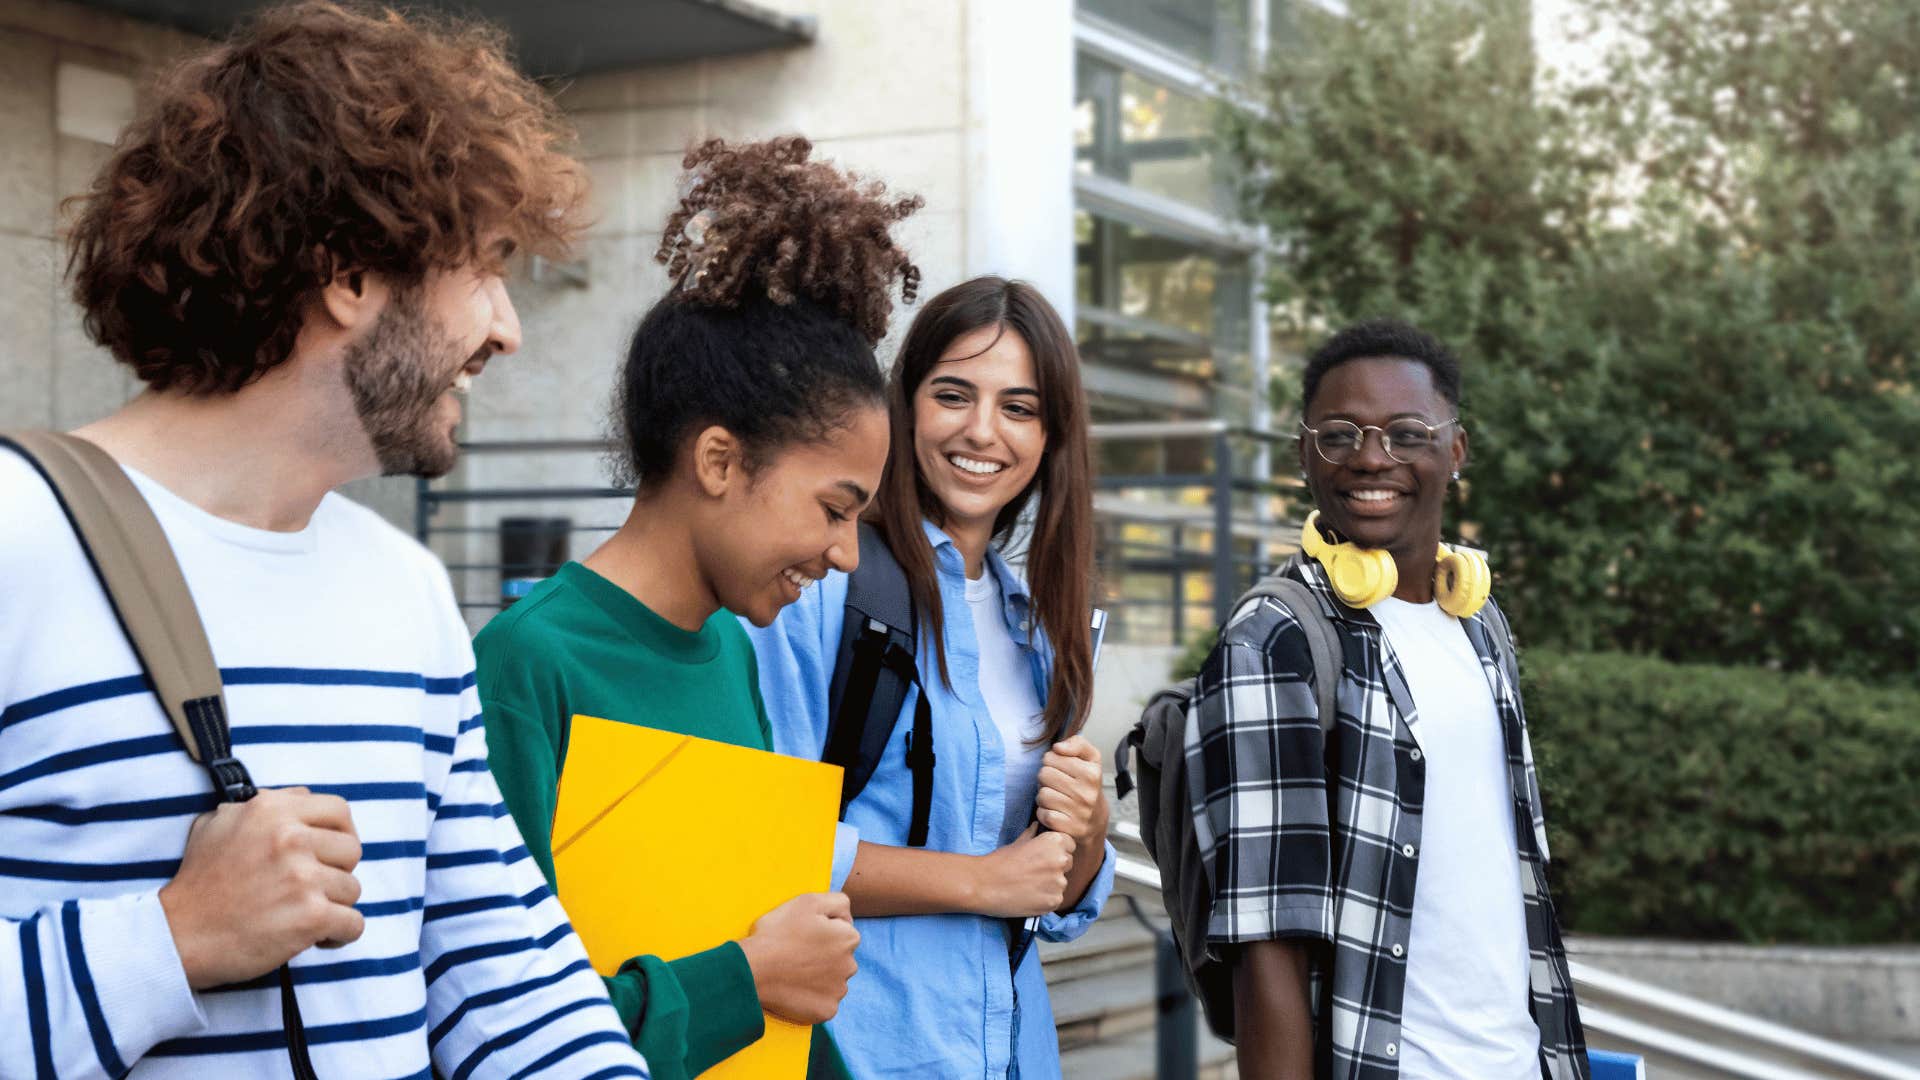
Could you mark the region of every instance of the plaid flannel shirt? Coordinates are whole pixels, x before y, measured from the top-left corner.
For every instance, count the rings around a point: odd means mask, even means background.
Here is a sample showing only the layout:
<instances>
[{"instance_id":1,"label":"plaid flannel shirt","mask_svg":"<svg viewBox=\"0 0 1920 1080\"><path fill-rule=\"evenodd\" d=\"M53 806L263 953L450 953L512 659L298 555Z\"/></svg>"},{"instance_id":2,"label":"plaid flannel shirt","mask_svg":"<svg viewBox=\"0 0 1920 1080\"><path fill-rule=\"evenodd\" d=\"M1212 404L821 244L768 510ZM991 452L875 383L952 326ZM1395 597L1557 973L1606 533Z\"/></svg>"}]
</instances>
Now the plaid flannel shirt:
<instances>
[{"instance_id":1,"label":"plaid flannel shirt","mask_svg":"<svg viewBox=\"0 0 1920 1080\"><path fill-rule=\"evenodd\" d=\"M1303 559L1287 572L1310 587L1337 631L1345 661L1332 740L1338 784L1330 828L1326 762L1305 632L1284 603L1267 597L1237 609L1203 668L1187 724L1186 756L1197 838L1213 896L1208 932L1211 947L1280 938L1313 940L1310 984L1316 1031L1316 1075L1351 1080L1390 1080L1397 1077L1407 947L1420 849L1425 776L1417 712L1400 665L1373 616L1338 603L1318 562ZM1541 802L1519 692L1488 628L1491 606L1463 623L1493 692L1507 748L1530 959L1530 1009L1540 1031L1542 1076L1550 1080L1587 1080L1589 1067L1567 962L1547 885L1548 850Z\"/></svg>"}]
</instances>

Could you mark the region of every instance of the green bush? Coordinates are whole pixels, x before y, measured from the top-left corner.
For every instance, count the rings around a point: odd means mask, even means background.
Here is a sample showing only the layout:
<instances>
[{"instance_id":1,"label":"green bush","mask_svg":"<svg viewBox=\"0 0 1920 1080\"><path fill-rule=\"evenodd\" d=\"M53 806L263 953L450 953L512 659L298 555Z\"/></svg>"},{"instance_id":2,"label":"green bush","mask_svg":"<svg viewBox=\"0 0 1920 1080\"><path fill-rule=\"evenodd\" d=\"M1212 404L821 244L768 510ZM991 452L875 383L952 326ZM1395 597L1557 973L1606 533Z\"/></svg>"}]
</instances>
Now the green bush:
<instances>
[{"instance_id":1,"label":"green bush","mask_svg":"<svg viewBox=\"0 0 1920 1080\"><path fill-rule=\"evenodd\" d=\"M1565 654L1534 648L1523 657L1524 696L1547 808L1555 891L1565 926L1578 932L1807 943L1920 942L1920 691L1869 686L1839 678L1684 664L1616 654Z\"/></svg>"}]
</instances>

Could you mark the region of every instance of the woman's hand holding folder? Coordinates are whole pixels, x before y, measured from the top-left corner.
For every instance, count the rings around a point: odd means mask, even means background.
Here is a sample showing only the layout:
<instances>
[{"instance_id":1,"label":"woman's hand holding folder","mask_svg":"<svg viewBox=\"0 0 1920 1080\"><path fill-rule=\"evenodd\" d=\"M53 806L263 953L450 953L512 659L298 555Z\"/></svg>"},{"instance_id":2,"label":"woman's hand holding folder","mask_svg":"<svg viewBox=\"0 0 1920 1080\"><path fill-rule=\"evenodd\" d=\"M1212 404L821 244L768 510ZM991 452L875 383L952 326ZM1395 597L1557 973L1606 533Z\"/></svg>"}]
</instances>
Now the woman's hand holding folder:
<instances>
[{"instance_id":1,"label":"woman's hand holding folder","mask_svg":"<svg viewBox=\"0 0 1920 1080\"><path fill-rule=\"evenodd\" d=\"M847 983L858 969L853 956L860 937L853 924L849 901L845 893L814 893L794 897L756 920L748 937L739 941L752 973L763 1011L802 1026L823 1023L833 1017L846 993Z\"/></svg>"}]
</instances>

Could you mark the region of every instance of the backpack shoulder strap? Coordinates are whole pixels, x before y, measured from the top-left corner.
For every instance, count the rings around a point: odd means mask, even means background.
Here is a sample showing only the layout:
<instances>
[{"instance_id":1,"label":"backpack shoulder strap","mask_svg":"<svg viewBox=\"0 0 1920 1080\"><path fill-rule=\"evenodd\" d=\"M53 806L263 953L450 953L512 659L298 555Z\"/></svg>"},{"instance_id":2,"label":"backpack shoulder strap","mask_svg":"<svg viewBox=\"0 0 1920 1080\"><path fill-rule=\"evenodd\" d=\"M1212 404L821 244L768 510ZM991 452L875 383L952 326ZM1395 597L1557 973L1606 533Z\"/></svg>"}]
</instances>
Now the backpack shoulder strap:
<instances>
[{"instance_id":1,"label":"backpack shoulder strap","mask_svg":"<svg viewBox=\"0 0 1920 1080\"><path fill-rule=\"evenodd\" d=\"M917 672L917 617L905 571L876 529L864 522L859 525L860 562L849 578L842 633L830 686L828 738L821 759L844 769L841 813L864 788L882 758L909 693L919 690L906 757L913 783L909 846L925 846L929 826L934 756L930 706Z\"/></svg>"},{"instance_id":2,"label":"backpack shoulder strap","mask_svg":"<svg viewBox=\"0 0 1920 1080\"><path fill-rule=\"evenodd\" d=\"M193 600L164 533L145 500L113 458L89 441L51 431L0 433L0 443L21 455L46 481L68 519L156 695L192 757L210 770L222 798L238 802L252 796L254 788L245 768L232 755L221 679Z\"/></svg>"}]
</instances>

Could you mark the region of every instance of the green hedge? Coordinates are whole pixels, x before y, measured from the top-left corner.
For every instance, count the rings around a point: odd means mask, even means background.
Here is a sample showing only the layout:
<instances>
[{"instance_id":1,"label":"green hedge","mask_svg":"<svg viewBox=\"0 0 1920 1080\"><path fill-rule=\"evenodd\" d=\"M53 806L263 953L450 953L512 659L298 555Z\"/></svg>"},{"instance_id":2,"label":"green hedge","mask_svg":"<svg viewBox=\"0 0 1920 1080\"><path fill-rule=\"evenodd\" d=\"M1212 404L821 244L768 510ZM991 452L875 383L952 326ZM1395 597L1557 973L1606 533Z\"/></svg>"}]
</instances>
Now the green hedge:
<instances>
[{"instance_id":1,"label":"green hedge","mask_svg":"<svg viewBox=\"0 0 1920 1080\"><path fill-rule=\"evenodd\" d=\"M1563 654L1535 648L1522 655L1525 699L1548 812L1556 894L1565 927L1581 932L1732 940L1822 943L1920 942L1920 691L1873 687L1842 679L1756 669L1677 664L1620 654Z\"/></svg>"}]
</instances>

